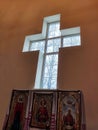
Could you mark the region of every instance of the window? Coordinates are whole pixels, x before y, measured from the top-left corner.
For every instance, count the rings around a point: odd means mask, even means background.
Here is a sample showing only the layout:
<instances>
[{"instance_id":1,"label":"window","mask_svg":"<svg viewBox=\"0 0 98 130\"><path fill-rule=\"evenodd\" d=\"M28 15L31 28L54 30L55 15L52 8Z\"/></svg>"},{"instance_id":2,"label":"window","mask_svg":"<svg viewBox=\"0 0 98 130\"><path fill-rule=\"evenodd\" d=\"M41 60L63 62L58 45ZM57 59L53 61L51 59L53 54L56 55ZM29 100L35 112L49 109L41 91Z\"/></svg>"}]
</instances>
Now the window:
<instances>
[{"instance_id":1,"label":"window","mask_svg":"<svg viewBox=\"0 0 98 130\"><path fill-rule=\"evenodd\" d=\"M40 83L37 87L37 88L48 89L56 89L57 87L57 76L58 64L58 60L59 48L62 47L78 46L81 45L80 40L80 28L78 27L68 29L60 30L60 17L56 17L61 15L56 15L54 16L46 17L44 20L43 29L42 34L35 35L31 36L28 36L25 40L24 52L27 49L27 51L32 51L39 50L43 53L42 68L40 76ZM26 42L27 44L26 40L28 40L29 37L29 41L27 45ZM26 46L27 46L29 47L26 48ZM53 20L50 20L51 19ZM36 85L35 86L36 88Z\"/></svg>"}]
</instances>

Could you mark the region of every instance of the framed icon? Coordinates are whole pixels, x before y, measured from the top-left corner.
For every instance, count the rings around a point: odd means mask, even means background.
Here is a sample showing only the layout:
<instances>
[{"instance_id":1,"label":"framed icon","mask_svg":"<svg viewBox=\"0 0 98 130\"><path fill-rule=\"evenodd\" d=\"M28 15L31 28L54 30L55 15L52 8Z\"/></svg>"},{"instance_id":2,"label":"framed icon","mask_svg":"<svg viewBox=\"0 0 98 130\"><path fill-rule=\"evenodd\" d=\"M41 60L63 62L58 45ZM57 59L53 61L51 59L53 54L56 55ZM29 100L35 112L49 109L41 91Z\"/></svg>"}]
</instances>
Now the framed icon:
<instances>
[{"instance_id":1,"label":"framed icon","mask_svg":"<svg viewBox=\"0 0 98 130\"><path fill-rule=\"evenodd\" d=\"M29 92L28 90L24 91L26 90L13 90L12 93L10 105L9 109L9 113L8 120L6 125L5 130L21 130L19 129L23 130L24 128L25 123L25 119L27 107Z\"/></svg>"},{"instance_id":2,"label":"framed icon","mask_svg":"<svg viewBox=\"0 0 98 130\"><path fill-rule=\"evenodd\" d=\"M58 123L57 122L58 126L58 130L80 130L81 122L80 118L81 116L81 111L80 107L81 109L80 103L81 105L80 101L81 103L81 92L79 91L60 91L58 94L58 121L57 119Z\"/></svg>"},{"instance_id":3,"label":"framed icon","mask_svg":"<svg viewBox=\"0 0 98 130\"><path fill-rule=\"evenodd\" d=\"M34 93L33 96L33 100L32 111L32 115L31 119L30 126L33 127L44 129L47 129L45 128L50 127L51 120L52 108L53 98L53 94L51 93Z\"/></svg>"}]
</instances>

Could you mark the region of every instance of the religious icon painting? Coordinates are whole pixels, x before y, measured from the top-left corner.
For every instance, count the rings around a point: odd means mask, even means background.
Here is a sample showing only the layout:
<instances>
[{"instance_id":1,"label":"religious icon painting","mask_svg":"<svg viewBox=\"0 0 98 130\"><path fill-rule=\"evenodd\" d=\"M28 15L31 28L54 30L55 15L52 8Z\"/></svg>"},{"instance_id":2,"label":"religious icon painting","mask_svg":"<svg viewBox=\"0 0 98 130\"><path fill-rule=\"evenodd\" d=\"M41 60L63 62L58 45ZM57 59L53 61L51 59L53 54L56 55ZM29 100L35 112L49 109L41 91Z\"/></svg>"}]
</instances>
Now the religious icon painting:
<instances>
[{"instance_id":1,"label":"religious icon painting","mask_svg":"<svg viewBox=\"0 0 98 130\"><path fill-rule=\"evenodd\" d=\"M60 130L80 130L81 128L81 119L80 121L81 115L81 92L79 91L59 91L58 96L58 119L57 126L58 124L57 129Z\"/></svg>"},{"instance_id":2,"label":"religious icon painting","mask_svg":"<svg viewBox=\"0 0 98 130\"><path fill-rule=\"evenodd\" d=\"M29 95L29 91L25 90L21 91L23 90L14 90L13 89L12 94L9 110L9 115L8 120L6 124L6 126L4 130L23 130L24 128L25 123L25 119L27 107L28 99Z\"/></svg>"},{"instance_id":3,"label":"religious icon painting","mask_svg":"<svg viewBox=\"0 0 98 130\"><path fill-rule=\"evenodd\" d=\"M32 127L43 129L49 128L50 126L51 121L52 109L53 97L53 93L36 93L36 91L33 95L33 100L32 111L32 115L30 125Z\"/></svg>"}]
</instances>

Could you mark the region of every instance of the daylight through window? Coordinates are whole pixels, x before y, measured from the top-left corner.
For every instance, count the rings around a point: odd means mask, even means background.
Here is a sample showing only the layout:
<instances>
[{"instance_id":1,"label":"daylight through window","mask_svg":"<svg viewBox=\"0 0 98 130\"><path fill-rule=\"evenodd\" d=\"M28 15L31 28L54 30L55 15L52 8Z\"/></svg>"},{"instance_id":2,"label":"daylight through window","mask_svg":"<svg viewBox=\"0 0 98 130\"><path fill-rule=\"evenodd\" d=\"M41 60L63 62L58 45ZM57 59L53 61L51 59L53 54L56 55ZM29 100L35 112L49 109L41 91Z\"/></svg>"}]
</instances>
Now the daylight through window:
<instances>
[{"instance_id":1,"label":"daylight through window","mask_svg":"<svg viewBox=\"0 0 98 130\"><path fill-rule=\"evenodd\" d=\"M66 30L66 29L62 31L60 31L60 24L59 20L57 21L47 22L46 34L45 38L41 39L43 38L36 40L38 39L34 40L31 40L29 44L29 50L27 51L31 51L40 50L43 54L43 60L42 67L41 76L40 80L41 79L39 88L46 89L56 89L57 87L57 80L58 64L58 60L59 48L62 47L79 46L81 44L80 41L80 33L79 31L75 31L75 28L69 29Z\"/></svg>"}]
</instances>

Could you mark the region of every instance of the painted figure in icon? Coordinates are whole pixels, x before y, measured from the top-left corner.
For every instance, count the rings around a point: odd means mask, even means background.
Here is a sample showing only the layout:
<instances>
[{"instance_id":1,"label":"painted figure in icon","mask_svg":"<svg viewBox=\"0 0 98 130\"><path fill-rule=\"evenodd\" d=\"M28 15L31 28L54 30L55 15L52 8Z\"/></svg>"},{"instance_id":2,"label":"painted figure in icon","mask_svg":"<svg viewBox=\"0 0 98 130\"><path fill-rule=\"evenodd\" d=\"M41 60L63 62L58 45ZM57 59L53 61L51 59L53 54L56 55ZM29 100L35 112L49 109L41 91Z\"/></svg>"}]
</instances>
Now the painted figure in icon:
<instances>
[{"instance_id":1,"label":"painted figure in icon","mask_svg":"<svg viewBox=\"0 0 98 130\"><path fill-rule=\"evenodd\" d=\"M47 106L46 102L44 98L42 98L40 102L40 105L36 114L37 121L41 123L47 123L49 119L48 110L47 111Z\"/></svg>"},{"instance_id":2,"label":"painted figure in icon","mask_svg":"<svg viewBox=\"0 0 98 130\"><path fill-rule=\"evenodd\" d=\"M11 129L9 130L22 130L21 123L23 112L23 98L24 97L20 96L19 97L14 110L14 115L13 122L11 126Z\"/></svg>"},{"instance_id":3,"label":"painted figure in icon","mask_svg":"<svg viewBox=\"0 0 98 130\"><path fill-rule=\"evenodd\" d=\"M64 130L75 130L74 126L75 122L74 118L73 117L70 109L69 109L67 114L63 116Z\"/></svg>"}]
</instances>

